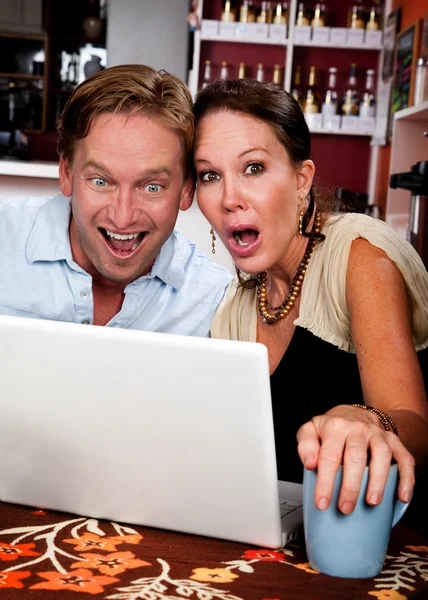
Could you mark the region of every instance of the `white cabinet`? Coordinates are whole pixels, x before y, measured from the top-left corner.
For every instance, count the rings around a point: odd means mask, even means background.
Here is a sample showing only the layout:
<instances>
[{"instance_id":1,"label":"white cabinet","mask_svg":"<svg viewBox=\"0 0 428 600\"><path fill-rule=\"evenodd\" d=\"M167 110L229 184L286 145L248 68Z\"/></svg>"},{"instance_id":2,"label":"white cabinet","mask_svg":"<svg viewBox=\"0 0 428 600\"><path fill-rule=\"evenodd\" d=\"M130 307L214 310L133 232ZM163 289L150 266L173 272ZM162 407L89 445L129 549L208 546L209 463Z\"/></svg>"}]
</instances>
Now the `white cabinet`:
<instances>
[{"instance_id":1,"label":"white cabinet","mask_svg":"<svg viewBox=\"0 0 428 600\"><path fill-rule=\"evenodd\" d=\"M397 173L408 172L416 162L427 160L428 154L428 102L396 112L394 116L394 126L391 147L391 153L389 175ZM397 231L405 235L408 225L411 193L406 190L388 188L386 211L386 221Z\"/></svg>"},{"instance_id":2,"label":"white cabinet","mask_svg":"<svg viewBox=\"0 0 428 600\"><path fill-rule=\"evenodd\" d=\"M42 33L42 0L0 0L0 31L8 32L31 33Z\"/></svg>"}]
</instances>

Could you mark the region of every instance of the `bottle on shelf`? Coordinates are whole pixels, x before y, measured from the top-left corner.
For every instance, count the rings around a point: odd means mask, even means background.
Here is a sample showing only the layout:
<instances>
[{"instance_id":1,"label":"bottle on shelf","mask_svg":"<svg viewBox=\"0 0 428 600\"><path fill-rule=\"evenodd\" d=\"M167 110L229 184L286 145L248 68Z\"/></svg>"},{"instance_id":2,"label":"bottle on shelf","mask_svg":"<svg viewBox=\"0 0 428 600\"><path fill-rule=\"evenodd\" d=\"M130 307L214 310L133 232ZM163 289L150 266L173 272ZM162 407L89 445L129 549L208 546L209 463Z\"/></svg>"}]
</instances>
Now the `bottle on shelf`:
<instances>
[{"instance_id":1,"label":"bottle on shelf","mask_svg":"<svg viewBox=\"0 0 428 600\"><path fill-rule=\"evenodd\" d=\"M230 0L225 0L223 4L223 8L221 16L221 21L226 22L234 22L236 19L236 9L232 1Z\"/></svg>"},{"instance_id":2,"label":"bottle on shelf","mask_svg":"<svg viewBox=\"0 0 428 600\"><path fill-rule=\"evenodd\" d=\"M281 86L282 82L282 70L280 65L275 63L273 71L273 75L272 82L276 84Z\"/></svg>"},{"instance_id":3,"label":"bottle on shelf","mask_svg":"<svg viewBox=\"0 0 428 600\"><path fill-rule=\"evenodd\" d=\"M273 19L273 13L272 2L263 0L265 1L261 1L260 9L256 19L258 23L264 23L271 24Z\"/></svg>"},{"instance_id":4,"label":"bottle on shelf","mask_svg":"<svg viewBox=\"0 0 428 600\"><path fill-rule=\"evenodd\" d=\"M359 95L357 89L357 82L356 73L357 65L354 63L352 63L350 69L348 81L346 89L344 94L342 106L341 111L343 115L350 115L359 116Z\"/></svg>"},{"instance_id":5,"label":"bottle on shelf","mask_svg":"<svg viewBox=\"0 0 428 600\"><path fill-rule=\"evenodd\" d=\"M315 6L314 15L311 22L311 26L314 27L324 27L326 24L326 8L325 4L321 3L317 3Z\"/></svg>"},{"instance_id":6,"label":"bottle on shelf","mask_svg":"<svg viewBox=\"0 0 428 600\"><path fill-rule=\"evenodd\" d=\"M355 29L365 29L365 22L364 15L365 11L363 6L361 2L352 5L349 10L348 15L348 28Z\"/></svg>"},{"instance_id":7,"label":"bottle on shelf","mask_svg":"<svg viewBox=\"0 0 428 600\"><path fill-rule=\"evenodd\" d=\"M210 82L211 84L211 62L208 58L205 62L204 75L203 79L202 88L205 88Z\"/></svg>"},{"instance_id":8,"label":"bottle on shelf","mask_svg":"<svg viewBox=\"0 0 428 600\"><path fill-rule=\"evenodd\" d=\"M222 80L227 80L228 78L229 69L228 68L228 64L226 61L222 61L221 63L220 78Z\"/></svg>"},{"instance_id":9,"label":"bottle on shelf","mask_svg":"<svg viewBox=\"0 0 428 600\"><path fill-rule=\"evenodd\" d=\"M322 114L324 119L328 119L332 116L337 114L338 110L338 100L336 87L337 85L337 68L331 67L329 70L328 88L327 89L324 96L324 100L322 106Z\"/></svg>"},{"instance_id":10,"label":"bottle on shelf","mask_svg":"<svg viewBox=\"0 0 428 600\"><path fill-rule=\"evenodd\" d=\"M238 78L239 79L245 78L246 76L246 67L245 63L241 62L239 65Z\"/></svg>"},{"instance_id":11,"label":"bottle on shelf","mask_svg":"<svg viewBox=\"0 0 428 600\"><path fill-rule=\"evenodd\" d=\"M381 11L380 6L372 5L368 12L368 19L365 26L366 30L378 31L381 27Z\"/></svg>"},{"instance_id":12,"label":"bottle on shelf","mask_svg":"<svg viewBox=\"0 0 428 600\"><path fill-rule=\"evenodd\" d=\"M240 22L245 23L255 22L256 12L255 5L253 0L242 0L240 8L239 19Z\"/></svg>"},{"instance_id":13,"label":"bottle on shelf","mask_svg":"<svg viewBox=\"0 0 428 600\"><path fill-rule=\"evenodd\" d=\"M320 113L320 96L318 91L316 79L317 79L316 67L311 65L310 70L308 85L306 92L303 113Z\"/></svg>"},{"instance_id":14,"label":"bottle on shelf","mask_svg":"<svg viewBox=\"0 0 428 600\"><path fill-rule=\"evenodd\" d=\"M303 91L301 85L301 69L300 65L297 65L295 71L293 84L293 88L291 94L295 100L299 103L300 107L303 108L304 102L304 96Z\"/></svg>"},{"instance_id":15,"label":"bottle on shelf","mask_svg":"<svg viewBox=\"0 0 428 600\"><path fill-rule=\"evenodd\" d=\"M257 67L256 80L259 82L263 82L264 80L264 67L263 63L258 63Z\"/></svg>"},{"instance_id":16,"label":"bottle on shelf","mask_svg":"<svg viewBox=\"0 0 428 600\"><path fill-rule=\"evenodd\" d=\"M273 23L280 25L288 25L288 19L289 9L288 2L277 2L274 10Z\"/></svg>"},{"instance_id":17,"label":"bottle on shelf","mask_svg":"<svg viewBox=\"0 0 428 600\"><path fill-rule=\"evenodd\" d=\"M375 117L375 96L374 92L375 78L375 71L372 69L368 69L366 72L366 76L365 89L360 105L360 109L359 111L360 117Z\"/></svg>"},{"instance_id":18,"label":"bottle on shelf","mask_svg":"<svg viewBox=\"0 0 428 600\"><path fill-rule=\"evenodd\" d=\"M308 15L303 2L300 2L298 6L296 22L297 27L298 26L303 26L310 25L310 21L309 20Z\"/></svg>"}]
</instances>

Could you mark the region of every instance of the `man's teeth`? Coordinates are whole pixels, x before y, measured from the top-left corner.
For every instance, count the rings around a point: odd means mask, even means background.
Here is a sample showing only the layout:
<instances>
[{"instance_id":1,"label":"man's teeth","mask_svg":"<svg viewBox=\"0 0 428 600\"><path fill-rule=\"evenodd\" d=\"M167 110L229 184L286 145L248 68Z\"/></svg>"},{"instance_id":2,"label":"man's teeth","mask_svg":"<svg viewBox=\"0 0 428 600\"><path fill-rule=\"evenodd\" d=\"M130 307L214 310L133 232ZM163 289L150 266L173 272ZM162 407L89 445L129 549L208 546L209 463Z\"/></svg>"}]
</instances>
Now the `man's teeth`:
<instances>
[{"instance_id":1,"label":"man's teeth","mask_svg":"<svg viewBox=\"0 0 428 600\"><path fill-rule=\"evenodd\" d=\"M140 233L130 234L119 234L111 232L107 230L106 229L106 234L111 237L118 240L130 240L136 238L139 234ZM133 249L134 249L138 246L134 245Z\"/></svg>"},{"instance_id":2,"label":"man's teeth","mask_svg":"<svg viewBox=\"0 0 428 600\"><path fill-rule=\"evenodd\" d=\"M246 243L241 240L240 233L236 231L233 235L235 240L239 246L245 246L249 245L249 242Z\"/></svg>"}]
</instances>

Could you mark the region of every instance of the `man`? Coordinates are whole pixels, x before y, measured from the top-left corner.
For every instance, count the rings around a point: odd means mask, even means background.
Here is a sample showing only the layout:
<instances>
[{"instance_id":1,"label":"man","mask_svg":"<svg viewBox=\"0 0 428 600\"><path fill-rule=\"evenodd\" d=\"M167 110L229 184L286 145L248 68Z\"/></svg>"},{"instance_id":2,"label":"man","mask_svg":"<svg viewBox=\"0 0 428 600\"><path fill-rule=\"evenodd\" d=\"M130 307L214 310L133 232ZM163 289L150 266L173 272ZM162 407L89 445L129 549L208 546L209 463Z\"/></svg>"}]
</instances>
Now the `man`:
<instances>
[{"instance_id":1,"label":"man","mask_svg":"<svg viewBox=\"0 0 428 600\"><path fill-rule=\"evenodd\" d=\"M185 84L175 76L141 65L123 65L107 69L86 80L75 89L65 107L59 125L59 173L61 194L51 199L25 198L0 201L0 313L11 315L193 335L208 336L210 321L232 276L229 272L213 262L173 229L179 210L191 207L194 191L191 163L193 132L192 98Z\"/></svg>"}]
</instances>

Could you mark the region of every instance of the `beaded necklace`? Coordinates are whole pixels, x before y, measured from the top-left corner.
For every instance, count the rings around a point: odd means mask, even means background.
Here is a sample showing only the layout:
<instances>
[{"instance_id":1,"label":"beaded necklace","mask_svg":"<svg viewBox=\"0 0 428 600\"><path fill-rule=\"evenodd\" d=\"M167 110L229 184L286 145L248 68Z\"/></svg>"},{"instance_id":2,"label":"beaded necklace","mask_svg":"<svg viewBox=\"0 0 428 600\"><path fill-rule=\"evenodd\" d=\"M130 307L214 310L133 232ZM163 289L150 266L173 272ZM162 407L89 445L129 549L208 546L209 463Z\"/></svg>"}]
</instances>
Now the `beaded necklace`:
<instances>
[{"instance_id":1,"label":"beaded necklace","mask_svg":"<svg viewBox=\"0 0 428 600\"><path fill-rule=\"evenodd\" d=\"M309 240L305 254L300 264L288 293L282 304L276 307L272 307L267 300L267 272L259 273L257 277L257 307L263 321L269 325L273 324L277 321L286 317L292 309L300 292L309 261L318 240L312 236ZM321 214L316 210L313 229L313 233L319 233L321 228Z\"/></svg>"}]
</instances>

